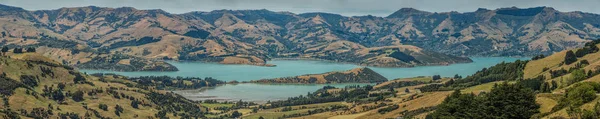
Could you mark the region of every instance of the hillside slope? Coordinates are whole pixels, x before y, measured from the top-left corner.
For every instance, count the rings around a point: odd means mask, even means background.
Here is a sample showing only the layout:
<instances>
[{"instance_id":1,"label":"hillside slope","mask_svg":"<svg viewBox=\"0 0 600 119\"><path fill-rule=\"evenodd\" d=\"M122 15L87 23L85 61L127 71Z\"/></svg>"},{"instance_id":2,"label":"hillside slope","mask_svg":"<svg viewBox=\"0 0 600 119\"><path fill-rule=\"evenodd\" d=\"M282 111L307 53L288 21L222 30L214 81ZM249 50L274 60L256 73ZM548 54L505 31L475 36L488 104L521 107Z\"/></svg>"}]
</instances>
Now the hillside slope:
<instances>
[{"instance_id":1,"label":"hillside slope","mask_svg":"<svg viewBox=\"0 0 600 119\"><path fill-rule=\"evenodd\" d=\"M0 105L0 117L5 118L96 118L181 118L204 117L208 110L199 103L186 99L176 94L158 89L154 86L150 86L141 84L137 81L133 81L121 76L91 76L75 71L71 67L62 65L45 57L31 54L23 54L27 56L9 58L4 56L0 56L0 86L1 90L0 94L4 100Z\"/></svg>"}]
</instances>

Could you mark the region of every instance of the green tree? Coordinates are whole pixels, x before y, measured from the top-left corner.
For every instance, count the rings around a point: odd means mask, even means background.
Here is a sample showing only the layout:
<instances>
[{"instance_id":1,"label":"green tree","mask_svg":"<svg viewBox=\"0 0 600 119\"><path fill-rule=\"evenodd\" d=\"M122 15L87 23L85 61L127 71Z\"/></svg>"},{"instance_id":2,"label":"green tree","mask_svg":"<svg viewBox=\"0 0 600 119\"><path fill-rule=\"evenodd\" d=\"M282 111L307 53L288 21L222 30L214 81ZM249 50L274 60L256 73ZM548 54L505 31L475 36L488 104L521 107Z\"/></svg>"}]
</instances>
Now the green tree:
<instances>
[{"instance_id":1,"label":"green tree","mask_svg":"<svg viewBox=\"0 0 600 119\"><path fill-rule=\"evenodd\" d=\"M481 99L473 94L461 94L460 90L455 90L452 94L447 97L440 105L438 105L436 110L431 114L430 114L433 118L437 119L456 118L476 119L483 118L483 115L485 115L484 111L481 109L484 109L481 104Z\"/></svg>"},{"instance_id":2,"label":"green tree","mask_svg":"<svg viewBox=\"0 0 600 119\"><path fill-rule=\"evenodd\" d=\"M115 107L115 111L114 111L117 116L120 116L120 113L123 113L124 109L120 106L117 104Z\"/></svg>"},{"instance_id":3,"label":"green tree","mask_svg":"<svg viewBox=\"0 0 600 119\"><path fill-rule=\"evenodd\" d=\"M138 103L140 103L136 100L134 100L131 102L131 106L136 109L138 109L139 108Z\"/></svg>"},{"instance_id":4,"label":"green tree","mask_svg":"<svg viewBox=\"0 0 600 119\"><path fill-rule=\"evenodd\" d=\"M587 77L587 75L583 69L577 69L573 71L572 71L571 75L571 79L569 80L569 84L573 84L573 83L581 81L586 79Z\"/></svg>"},{"instance_id":5,"label":"green tree","mask_svg":"<svg viewBox=\"0 0 600 119\"><path fill-rule=\"evenodd\" d=\"M569 50L570 51L567 51L565 56L564 63L568 65L572 63L577 61L577 58L573 51Z\"/></svg>"},{"instance_id":6,"label":"green tree","mask_svg":"<svg viewBox=\"0 0 600 119\"><path fill-rule=\"evenodd\" d=\"M461 79L463 77L457 74L455 74L454 77L454 79Z\"/></svg>"},{"instance_id":7,"label":"green tree","mask_svg":"<svg viewBox=\"0 0 600 119\"><path fill-rule=\"evenodd\" d=\"M19 53L23 53L22 48L14 48L13 51L13 53L18 54Z\"/></svg>"},{"instance_id":8,"label":"green tree","mask_svg":"<svg viewBox=\"0 0 600 119\"><path fill-rule=\"evenodd\" d=\"M453 93L444 100L430 116L433 118L439 118L444 119L448 118L452 119L457 118L472 118L476 119L481 118L497 118L518 119L529 118L534 114L538 113L539 106L535 101L535 93L530 89L517 84L511 85L507 83L504 83L500 85L495 85L489 93L481 94L477 96L473 94L461 94L459 90L454 91Z\"/></svg>"},{"instance_id":9,"label":"green tree","mask_svg":"<svg viewBox=\"0 0 600 119\"><path fill-rule=\"evenodd\" d=\"M105 104L99 104L99 108L105 111L108 111L108 106Z\"/></svg>"},{"instance_id":10,"label":"green tree","mask_svg":"<svg viewBox=\"0 0 600 119\"><path fill-rule=\"evenodd\" d=\"M237 111L234 111L231 115L232 118L237 118L242 116L242 114Z\"/></svg>"},{"instance_id":11,"label":"green tree","mask_svg":"<svg viewBox=\"0 0 600 119\"><path fill-rule=\"evenodd\" d=\"M583 104L591 101L596 98L596 92L594 89L595 87L589 84L585 83L583 84L581 84L569 90L567 90L566 99L568 102L569 100L571 104L579 106Z\"/></svg>"},{"instance_id":12,"label":"green tree","mask_svg":"<svg viewBox=\"0 0 600 119\"><path fill-rule=\"evenodd\" d=\"M36 52L36 49L32 47L29 47L29 49L28 47L26 51L29 52Z\"/></svg>"},{"instance_id":13,"label":"green tree","mask_svg":"<svg viewBox=\"0 0 600 119\"><path fill-rule=\"evenodd\" d=\"M64 95L62 91L60 90L55 90L57 91L53 91L53 93L52 98L57 101L64 101L65 96Z\"/></svg>"},{"instance_id":14,"label":"green tree","mask_svg":"<svg viewBox=\"0 0 600 119\"><path fill-rule=\"evenodd\" d=\"M548 83L546 82L544 82L541 86L541 87L540 91L544 93L546 92L550 92L550 87Z\"/></svg>"},{"instance_id":15,"label":"green tree","mask_svg":"<svg viewBox=\"0 0 600 119\"><path fill-rule=\"evenodd\" d=\"M539 112L538 108L540 107L535 100L535 93L531 89L523 87L522 85L510 85L506 82L499 85L495 85L490 92L485 95L486 99L483 103L486 108L486 115L491 116L491 118L521 119L529 118L533 115Z\"/></svg>"},{"instance_id":16,"label":"green tree","mask_svg":"<svg viewBox=\"0 0 600 119\"><path fill-rule=\"evenodd\" d=\"M550 91L554 90L558 88L558 85L556 81L554 80L552 80L551 83Z\"/></svg>"},{"instance_id":17,"label":"green tree","mask_svg":"<svg viewBox=\"0 0 600 119\"><path fill-rule=\"evenodd\" d=\"M598 117L597 113L591 110L584 110L582 115L581 118L582 119L598 119Z\"/></svg>"},{"instance_id":18,"label":"green tree","mask_svg":"<svg viewBox=\"0 0 600 119\"><path fill-rule=\"evenodd\" d=\"M9 47L3 46L1 50L1 52L5 53L8 52L9 49L7 48Z\"/></svg>"},{"instance_id":19,"label":"green tree","mask_svg":"<svg viewBox=\"0 0 600 119\"><path fill-rule=\"evenodd\" d=\"M84 94L83 91L75 91L77 92L73 93L72 99L77 102L83 101L85 99L83 98Z\"/></svg>"},{"instance_id":20,"label":"green tree","mask_svg":"<svg viewBox=\"0 0 600 119\"><path fill-rule=\"evenodd\" d=\"M433 75L432 78L433 82L434 81L441 79L441 76L439 75Z\"/></svg>"}]
</instances>

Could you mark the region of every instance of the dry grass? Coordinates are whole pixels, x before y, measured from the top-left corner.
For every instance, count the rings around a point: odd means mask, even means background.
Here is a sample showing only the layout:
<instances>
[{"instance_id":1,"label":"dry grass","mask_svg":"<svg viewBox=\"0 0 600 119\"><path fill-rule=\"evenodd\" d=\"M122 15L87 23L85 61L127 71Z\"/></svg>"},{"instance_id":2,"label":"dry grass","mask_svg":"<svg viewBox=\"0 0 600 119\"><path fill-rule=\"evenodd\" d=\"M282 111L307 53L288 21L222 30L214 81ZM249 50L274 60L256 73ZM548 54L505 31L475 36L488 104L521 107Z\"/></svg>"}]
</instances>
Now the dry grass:
<instances>
[{"instance_id":1,"label":"dry grass","mask_svg":"<svg viewBox=\"0 0 600 119\"><path fill-rule=\"evenodd\" d=\"M45 86L57 88L57 84L62 83L66 85L63 92L71 92L80 91L89 92L95 89L105 89L109 87L113 87L119 89L117 92L130 96L143 102L150 103L153 107L139 106L139 110L130 106L131 100L123 98L115 98L106 91L93 96L90 96L84 93L84 101L76 102L69 97L65 97L64 104L59 104L55 101L43 96L39 95L36 97L26 93L26 88L17 88L14 93L14 94L9 97L9 104L11 109L14 110L24 109L30 111L34 108L43 108L48 109L48 105L52 105L54 109L54 115L48 118L57 118L58 114L61 113L73 112L78 114L81 116L92 112L83 107L85 107L98 111L102 116L111 117L118 117L114 112L114 107L118 104L125 110L121 113L120 118L144 118L153 117L157 112L150 100L146 98L145 92L149 92L146 90L129 87L120 83L110 83L111 81L133 83L129 81L121 79L115 79L111 77L106 78L107 82L100 82L97 77L85 76L86 80L92 83L94 85L82 84L75 84L73 81L74 76L66 69L62 67L53 67L35 63L28 62L21 60L0 57L0 61L4 61L0 65L0 72L6 73L9 78L14 79L20 79L20 75L31 75L39 78L38 86L34 87L30 91L39 94L43 93L43 87ZM42 72L40 67L49 68L51 69L53 75L41 76ZM107 104L110 110L106 111L99 109L100 104ZM20 54L19 57L29 59L28 57L37 57L36 55L28 54ZM39 61L49 60L39 56L42 60ZM132 90L139 90L140 92L134 91ZM168 114L168 116L172 116L172 114Z\"/></svg>"},{"instance_id":2,"label":"dry grass","mask_svg":"<svg viewBox=\"0 0 600 119\"><path fill-rule=\"evenodd\" d=\"M553 107L557 104L557 100L555 98L553 94L540 94L536 95L536 102L541 105L539 109L541 113L543 113L550 112Z\"/></svg>"},{"instance_id":3,"label":"dry grass","mask_svg":"<svg viewBox=\"0 0 600 119\"><path fill-rule=\"evenodd\" d=\"M564 57L567 51L562 51L546 57L546 58L541 59L528 62L524 70L524 78L534 78L543 73L543 68L550 68L559 66L564 60Z\"/></svg>"}]
</instances>

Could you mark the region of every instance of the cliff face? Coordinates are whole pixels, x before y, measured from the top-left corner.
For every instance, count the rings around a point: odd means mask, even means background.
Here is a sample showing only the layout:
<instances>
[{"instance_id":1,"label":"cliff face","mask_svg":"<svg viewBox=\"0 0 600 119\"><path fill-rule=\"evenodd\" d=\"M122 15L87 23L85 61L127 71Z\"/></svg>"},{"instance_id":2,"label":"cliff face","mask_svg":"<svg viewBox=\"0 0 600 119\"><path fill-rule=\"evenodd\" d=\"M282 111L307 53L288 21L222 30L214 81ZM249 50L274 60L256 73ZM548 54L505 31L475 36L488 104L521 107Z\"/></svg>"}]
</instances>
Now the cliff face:
<instances>
[{"instance_id":1,"label":"cliff face","mask_svg":"<svg viewBox=\"0 0 600 119\"><path fill-rule=\"evenodd\" d=\"M208 12L193 12L182 14L172 14L159 10L139 10L132 8L113 8L89 7L65 8L53 10L27 11L16 7L2 6L0 13L0 44L11 46L40 46L46 49L41 51L47 56L55 55L51 51L61 51L63 56L53 59L64 60L69 64L85 63L99 55L110 55L119 54L148 59L165 59L206 61L237 64L265 65L269 58L313 58L376 66L412 66L471 62L466 58L454 56L529 56L540 54L550 54L554 52L583 46L588 39L600 38L600 16L596 14L577 12L560 12L548 7L529 8L525 9L513 8L505 8L493 10L481 9L474 12L460 13L453 12L433 13L407 8L402 9L386 17L362 16L350 17L325 13L313 13L297 14L264 10L220 10Z\"/></svg>"},{"instance_id":2,"label":"cliff face","mask_svg":"<svg viewBox=\"0 0 600 119\"><path fill-rule=\"evenodd\" d=\"M270 79L265 79L261 80L251 81L249 82L258 83L266 83L275 84L279 83L292 84L319 84L342 83L378 83L387 81L387 79L381 75L374 71L368 68L358 68L347 71L339 72L331 72L320 74L311 74L299 76Z\"/></svg>"}]
</instances>

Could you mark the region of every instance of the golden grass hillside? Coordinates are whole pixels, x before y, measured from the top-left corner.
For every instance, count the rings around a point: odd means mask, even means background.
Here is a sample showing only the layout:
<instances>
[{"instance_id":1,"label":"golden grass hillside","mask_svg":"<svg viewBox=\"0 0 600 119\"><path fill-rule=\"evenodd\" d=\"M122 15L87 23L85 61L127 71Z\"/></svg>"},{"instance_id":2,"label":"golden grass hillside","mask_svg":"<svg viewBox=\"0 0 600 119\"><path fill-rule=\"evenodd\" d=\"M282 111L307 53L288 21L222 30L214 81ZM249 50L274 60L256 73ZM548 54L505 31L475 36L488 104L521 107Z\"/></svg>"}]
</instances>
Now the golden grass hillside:
<instances>
[{"instance_id":1,"label":"golden grass hillside","mask_svg":"<svg viewBox=\"0 0 600 119\"><path fill-rule=\"evenodd\" d=\"M187 109L178 111L165 111L172 109L178 105L186 105L191 109L198 109L195 111L202 112L206 111L200 104L188 100L171 93L150 88L145 88L135 87L136 83L119 77L108 76L106 77L95 77L80 73L67 66L61 65L55 62L51 62L42 56L30 54L25 54L21 55L15 55L14 58L0 57L0 76L2 93L0 94L5 101L0 105L0 111L5 118L13 118L17 117L26 118L60 118L64 117L95 118L102 118L106 117L115 118L156 118L160 116L165 116L169 118L177 118L174 116L199 116L203 113L186 112L185 110L192 111ZM164 103L168 100L175 101L173 102Z\"/></svg>"}]
</instances>

